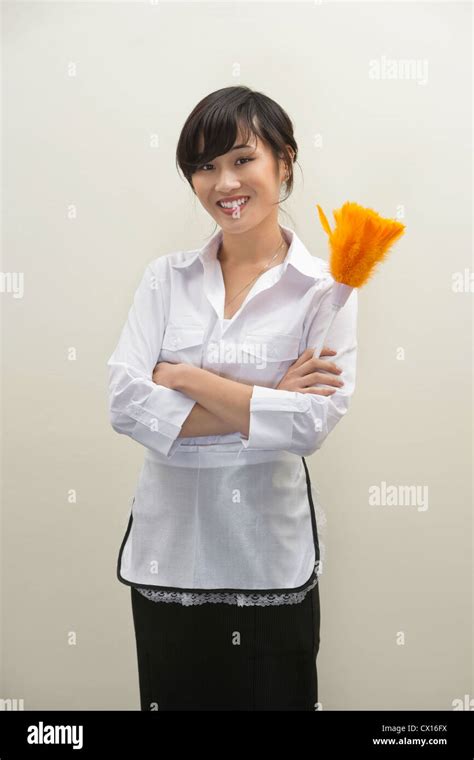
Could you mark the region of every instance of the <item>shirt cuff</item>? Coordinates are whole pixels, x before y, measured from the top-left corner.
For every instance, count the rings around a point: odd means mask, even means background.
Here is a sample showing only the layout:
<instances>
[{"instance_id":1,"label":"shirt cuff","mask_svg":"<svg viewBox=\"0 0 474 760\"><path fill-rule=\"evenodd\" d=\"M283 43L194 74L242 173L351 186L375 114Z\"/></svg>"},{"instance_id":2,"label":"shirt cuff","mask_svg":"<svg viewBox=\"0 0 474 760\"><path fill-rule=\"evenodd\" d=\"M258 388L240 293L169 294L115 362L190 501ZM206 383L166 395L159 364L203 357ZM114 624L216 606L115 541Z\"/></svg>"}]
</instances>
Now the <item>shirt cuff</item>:
<instances>
[{"instance_id":1,"label":"shirt cuff","mask_svg":"<svg viewBox=\"0 0 474 760\"><path fill-rule=\"evenodd\" d=\"M126 412L137 422L131 437L146 446L168 457L172 455L181 442L176 440L186 419L195 405L196 401L180 391L175 390L156 384L153 392L144 405L132 404Z\"/></svg>"},{"instance_id":2,"label":"shirt cuff","mask_svg":"<svg viewBox=\"0 0 474 760\"><path fill-rule=\"evenodd\" d=\"M245 449L288 449L291 445L293 434L295 412L307 412L310 408L310 401L305 394L300 394L296 392L271 388L263 386L254 385L250 403L250 412L249 435L247 439L241 434L240 439Z\"/></svg>"}]
</instances>

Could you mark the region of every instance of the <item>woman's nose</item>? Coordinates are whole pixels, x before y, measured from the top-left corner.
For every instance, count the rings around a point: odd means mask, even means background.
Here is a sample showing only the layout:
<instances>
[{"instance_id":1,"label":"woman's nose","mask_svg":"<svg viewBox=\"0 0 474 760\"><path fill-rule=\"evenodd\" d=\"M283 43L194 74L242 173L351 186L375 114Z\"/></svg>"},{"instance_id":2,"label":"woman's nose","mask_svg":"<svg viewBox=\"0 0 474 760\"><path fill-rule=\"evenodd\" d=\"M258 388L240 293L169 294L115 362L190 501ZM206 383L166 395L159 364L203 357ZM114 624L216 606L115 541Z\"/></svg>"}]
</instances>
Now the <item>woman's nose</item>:
<instances>
[{"instance_id":1,"label":"woman's nose","mask_svg":"<svg viewBox=\"0 0 474 760\"><path fill-rule=\"evenodd\" d=\"M219 193L227 192L235 189L239 187L240 183L237 177L233 176L231 172L222 173L216 182L215 187L216 192Z\"/></svg>"}]
</instances>

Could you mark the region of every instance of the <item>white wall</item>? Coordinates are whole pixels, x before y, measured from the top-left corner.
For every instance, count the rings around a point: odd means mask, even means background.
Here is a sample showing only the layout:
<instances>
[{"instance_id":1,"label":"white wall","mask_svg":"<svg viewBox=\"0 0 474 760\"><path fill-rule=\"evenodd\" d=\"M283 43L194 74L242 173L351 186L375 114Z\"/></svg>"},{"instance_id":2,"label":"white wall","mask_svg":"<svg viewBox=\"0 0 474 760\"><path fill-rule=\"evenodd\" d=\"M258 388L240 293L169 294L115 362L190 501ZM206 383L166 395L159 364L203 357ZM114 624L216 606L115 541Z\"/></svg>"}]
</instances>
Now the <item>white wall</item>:
<instances>
[{"instance_id":1,"label":"white wall","mask_svg":"<svg viewBox=\"0 0 474 760\"><path fill-rule=\"evenodd\" d=\"M176 142L187 114L203 96L226 85L245 84L276 99L292 117L300 150L294 193L281 222L292 226L314 255L327 257L327 242L314 206L319 202L328 214L350 199L405 222L407 233L359 297L359 353L357 390L348 415L308 463L328 518L328 559L321 582L321 645L317 663L322 709L453 709L453 700L473 693L470 668L472 632L471 425L472 293L453 291L453 274L472 267L470 246L471 200L470 26L472 9L468 3L211 2L169 3L24 2L3 4L3 272L24 273L23 297L2 292L3 314L3 676L1 697L23 698L25 709L138 709L138 681L129 589L116 581L116 559L143 454L140 446L114 432L108 424L105 363L113 349L144 265L155 256L202 245L214 226L175 169ZM369 505L369 489L381 483L427 487L429 507ZM396 78L371 78L371 61L382 62L394 58ZM403 60L419 61L410 78L403 78ZM77 504L68 503L69 489L77 491ZM151 135L159 135L159 148L150 146ZM67 640L71 630L78 638L74 647Z\"/></svg>"}]
</instances>

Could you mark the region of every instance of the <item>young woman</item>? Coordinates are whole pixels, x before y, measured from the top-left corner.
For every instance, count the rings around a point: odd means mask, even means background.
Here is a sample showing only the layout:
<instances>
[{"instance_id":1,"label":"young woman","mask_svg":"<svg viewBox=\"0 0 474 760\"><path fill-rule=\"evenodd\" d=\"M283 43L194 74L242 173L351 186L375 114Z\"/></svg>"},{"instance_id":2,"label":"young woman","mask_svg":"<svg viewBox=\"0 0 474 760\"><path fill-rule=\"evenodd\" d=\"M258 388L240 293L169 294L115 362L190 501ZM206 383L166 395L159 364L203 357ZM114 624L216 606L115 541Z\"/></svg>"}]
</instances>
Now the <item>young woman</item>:
<instances>
[{"instance_id":1,"label":"young woman","mask_svg":"<svg viewBox=\"0 0 474 760\"><path fill-rule=\"evenodd\" d=\"M357 295L355 290L332 324L322 355L333 359L313 359L313 350L326 323L334 283L325 261L311 255L293 229L278 223L281 189L292 190L297 148L290 118L275 101L246 87L226 87L205 97L186 119L177 148L177 162L193 192L220 228L201 249L171 252L148 263L116 347L108 362L110 377L110 420L114 429L143 445L145 456L118 559L118 580L130 586L138 660L141 710L318 710L316 658L319 649L321 549L314 495L305 458L317 450L346 411L355 385Z\"/></svg>"}]
</instances>

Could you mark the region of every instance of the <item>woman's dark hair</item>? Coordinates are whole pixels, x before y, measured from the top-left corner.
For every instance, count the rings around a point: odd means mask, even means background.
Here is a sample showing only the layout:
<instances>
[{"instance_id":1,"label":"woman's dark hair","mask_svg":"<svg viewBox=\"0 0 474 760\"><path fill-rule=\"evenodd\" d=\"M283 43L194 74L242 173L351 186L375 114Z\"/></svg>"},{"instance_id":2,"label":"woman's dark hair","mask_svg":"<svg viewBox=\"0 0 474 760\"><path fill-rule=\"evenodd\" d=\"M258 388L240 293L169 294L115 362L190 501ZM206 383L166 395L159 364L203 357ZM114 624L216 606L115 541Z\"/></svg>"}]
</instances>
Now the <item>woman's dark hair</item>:
<instances>
[{"instance_id":1,"label":"woman's dark hair","mask_svg":"<svg viewBox=\"0 0 474 760\"><path fill-rule=\"evenodd\" d=\"M230 86L210 93L196 105L186 120L179 137L176 154L176 163L195 193L191 177L198 167L209 162L217 156L226 153L234 146L239 127L246 144L251 135L256 135L268 144L276 160L283 159L288 175L286 183L287 196L278 203L286 200L293 188L293 161L296 161L298 149L293 133L293 126L289 117L282 107L263 93L254 91L245 86ZM203 150L198 152L199 137L203 136ZM294 159L287 146L291 147L294 153Z\"/></svg>"}]
</instances>

